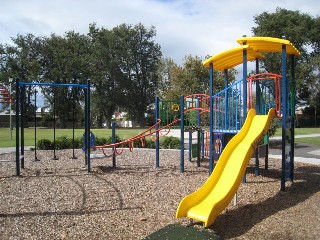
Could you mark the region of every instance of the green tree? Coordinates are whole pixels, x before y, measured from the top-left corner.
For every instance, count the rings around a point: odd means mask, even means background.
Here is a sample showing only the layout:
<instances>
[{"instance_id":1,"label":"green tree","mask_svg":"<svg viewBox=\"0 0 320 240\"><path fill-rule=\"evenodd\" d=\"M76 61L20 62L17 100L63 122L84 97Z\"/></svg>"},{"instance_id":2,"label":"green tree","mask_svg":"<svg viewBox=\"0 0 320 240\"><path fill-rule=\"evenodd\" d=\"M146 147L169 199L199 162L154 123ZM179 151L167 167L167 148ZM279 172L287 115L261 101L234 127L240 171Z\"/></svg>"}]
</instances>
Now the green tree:
<instances>
[{"instance_id":1,"label":"green tree","mask_svg":"<svg viewBox=\"0 0 320 240\"><path fill-rule=\"evenodd\" d=\"M159 83L158 86L157 96L158 96L163 99L165 96L167 91L172 88L171 81L171 73L173 68L178 66L177 65L171 58L162 58L158 69L158 74L160 77Z\"/></svg>"},{"instance_id":2,"label":"green tree","mask_svg":"<svg viewBox=\"0 0 320 240\"><path fill-rule=\"evenodd\" d=\"M112 29L116 39L115 46L117 58L115 60L122 73L119 81L123 96L119 102L126 110L128 114L142 126L145 126L145 114L149 105L154 102L155 95L157 90L159 78L158 69L162 55L159 44L155 43L154 38L157 35L154 27L149 28L144 27L141 23L133 26L125 24L120 25Z\"/></svg>"},{"instance_id":3,"label":"green tree","mask_svg":"<svg viewBox=\"0 0 320 240\"><path fill-rule=\"evenodd\" d=\"M111 125L112 115L119 105L119 103L122 98L122 93L120 87L120 81L125 77L118 65L118 52L119 48L117 46L118 43L113 31L103 28L97 28L95 24L91 24L89 28L89 35L91 39L92 56L91 61L93 75L92 78L92 83L95 88L95 90L92 95L93 114L96 118L96 123L98 127L102 127L103 122L106 121L107 126L109 129Z\"/></svg>"},{"instance_id":4,"label":"green tree","mask_svg":"<svg viewBox=\"0 0 320 240\"><path fill-rule=\"evenodd\" d=\"M40 48L42 43L42 39L31 34L24 35L17 35L17 37L12 39L14 46L5 45L5 59L3 63L5 67L1 69L3 75L8 76L4 79L7 81L8 77L19 78L19 80L25 82L34 81L38 79L41 75L42 67L38 60L40 57ZM27 119L34 117L35 105L32 101L31 95L37 90L33 87L30 86L26 88L26 98L21 101L24 101L26 118Z\"/></svg>"},{"instance_id":5,"label":"green tree","mask_svg":"<svg viewBox=\"0 0 320 240\"><path fill-rule=\"evenodd\" d=\"M43 72L39 80L43 82L68 84L75 83L85 83L87 78L91 75L90 68L90 46L88 37L71 31L66 33L65 36L58 36L53 34L49 37L44 38L44 42L42 48L42 53L41 63L43 67ZM75 119L79 119L82 114L82 108L84 100L84 89L80 88L56 87L43 87L42 89L45 97L51 106L56 105L56 114L59 118L62 127L65 127L67 122L72 119L73 109L75 114Z\"/></svg>"},{"instance_id":6,"label":"green tree","mask_svg":"<svg viewBox=\"0 0 320 240\"><path fill-rule=\"evenodd\" d=\"M182 94L186 95L200 93L209 93L209 72L208 68L204 67L202 63L203 61L202 57L189 55L185 57L182 67L175 64L167 65L168 71L167 75L163 74L162 76L169 76L163 80L169 88L167 88L163 95L166 100L178 100L180 95ZM219 71L215 71L214 90L216 93L224 89L224 73ZM230 69L228 74L229 82L233 82L235 80L236 70L234 69Z\"/></svg>"},{"instance_id":7,"label":"green tree","mask_svg":"<svg viewBox=\"0 0 320 240\"><path fill-rule=\"evenodd\" d=\"M253 33L258 36L267 36L280 38L284 36L294 44L303 55L298 60L296 71L296 97L301 100L307 101L309 105L313 106L320 101L319 82L319 73L320 31L320 17L315 18L306 13L302 13L299 11L293 11L280 8L277 8L275 12L273 13L264 12L254 17L254 21L257 26L252 28ZM281 65L280 54L266 54L266 58L261 60L261 65L266 71L280 73Z\"/></svg>"}]
</instances>

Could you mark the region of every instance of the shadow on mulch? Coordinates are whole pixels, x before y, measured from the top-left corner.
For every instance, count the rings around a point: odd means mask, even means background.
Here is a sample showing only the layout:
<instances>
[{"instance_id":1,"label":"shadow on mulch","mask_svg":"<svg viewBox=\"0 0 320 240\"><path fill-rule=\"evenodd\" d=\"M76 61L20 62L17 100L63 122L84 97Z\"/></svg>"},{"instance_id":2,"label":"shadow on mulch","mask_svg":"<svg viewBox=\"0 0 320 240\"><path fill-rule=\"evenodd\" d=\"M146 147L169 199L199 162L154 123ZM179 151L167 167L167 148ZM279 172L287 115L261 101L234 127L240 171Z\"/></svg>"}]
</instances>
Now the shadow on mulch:
<instances>
[{"instance_id":1,"label":"shadow on mulch","mask_svg":"<svg viewBox=\"0 0 320 240\"><path fill-rule=\"evenodd\" d=\"M171 240L180 240L185 239L187 240L192 239L207 240L211 239L213 240L220 239L224 239L219 236L215 234L212 230L204 229L198 230L194 227L190 226L185 227L178 224L170 224L155 232L145 238L145 240L164 240L162 239Z\"/></svg>"},{"instance_id":2,"label":"shadow on mulch","mask_svg":"<svg viewBox=\"0 0 320 240\"><path fill-rule=\"evenodd\" d=\"M306 200L316 193L320 191L320 166L316 166L304 166L296 168L294 178L297 180L304 180L297 182L293 182L291 186L286 188L286 192L280 192L274 196L269 198L262 202L255 204L248 204L220 215L218 217L214 223L210 228L224 238L235 238L240 236L250 230L253 226L276 213L290 208ZM279 178L281 172L277 170L267 171L263 171L263 175L273 178ZM237 225L237 228L232 227ZM230 229L234 229L231 232Z\"/></svg>"}]
</instances>

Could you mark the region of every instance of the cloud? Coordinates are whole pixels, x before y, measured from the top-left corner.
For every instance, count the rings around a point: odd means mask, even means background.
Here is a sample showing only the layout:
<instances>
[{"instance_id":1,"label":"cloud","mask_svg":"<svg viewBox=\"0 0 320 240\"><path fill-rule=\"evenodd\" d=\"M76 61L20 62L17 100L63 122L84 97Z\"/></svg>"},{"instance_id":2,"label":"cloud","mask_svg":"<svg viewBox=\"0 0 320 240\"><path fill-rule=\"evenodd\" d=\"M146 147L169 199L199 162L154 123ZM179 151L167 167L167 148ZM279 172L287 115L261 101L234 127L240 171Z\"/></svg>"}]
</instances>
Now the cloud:
<instances>
[{"instance_id":1,"label":"cloud","mask_svg":"<svg viewBox=\"0 0 320 240\"><path fill-rule=\"evenodd\" d=\"M208 54L212 55L229 48L237 46L235 39L245 34L251 36L251 29L254 25L253 16L262 13L263 11L274 12L278 6L287 9L296 10L316 16L320 13L317 0L277 0L273 1L267 0L250 0L246 1L230 0L219 1L215 0L130 0L115 1L95 0L90 1L84 0L57 0L53 1L33 0L3 0L0 11L0 43L10 43L10 38L22 34L31 33L37 36L45 36L54 33L61 35L70 30L86 34L90 23L96 22L98 27L112 28L122 23L135 24L140 22L147 27L155 26L157 31L156 41L161 45L164 56L172 58L176 63L181 63L184 57L188 54L203 56Z\"/></svg>"}]
</instances>

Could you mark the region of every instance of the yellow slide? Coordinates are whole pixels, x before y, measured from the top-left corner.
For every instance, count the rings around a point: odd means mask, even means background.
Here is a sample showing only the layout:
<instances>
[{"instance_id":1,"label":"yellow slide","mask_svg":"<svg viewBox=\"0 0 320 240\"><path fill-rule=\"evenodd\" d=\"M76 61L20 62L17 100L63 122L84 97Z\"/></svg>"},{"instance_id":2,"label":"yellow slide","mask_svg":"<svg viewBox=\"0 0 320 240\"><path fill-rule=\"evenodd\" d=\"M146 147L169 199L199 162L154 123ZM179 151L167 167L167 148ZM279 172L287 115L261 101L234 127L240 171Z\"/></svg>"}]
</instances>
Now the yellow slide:
<instances>
[{"instance_id":1,"label":"yellow slide","mask_svg":"<svg viewBox=\"0 0 320 240\"><path fill-rule=\"evenodd\" d=\"M176 218L187 217L204 222L204 226L207 227L213 224L218 214L222 212L229 204L236 192L241 182L250 159L259 143L260 139L264 136L270 127L270 123L275 114L275 109L270 109L268 115L256 115L256 110L252 109L248 113L247 118L242 128L229 142L222 153L214 170L206 182L196 191L191 194L184 197L180 203L176 213Z\"/></svg>"}]
</instances>

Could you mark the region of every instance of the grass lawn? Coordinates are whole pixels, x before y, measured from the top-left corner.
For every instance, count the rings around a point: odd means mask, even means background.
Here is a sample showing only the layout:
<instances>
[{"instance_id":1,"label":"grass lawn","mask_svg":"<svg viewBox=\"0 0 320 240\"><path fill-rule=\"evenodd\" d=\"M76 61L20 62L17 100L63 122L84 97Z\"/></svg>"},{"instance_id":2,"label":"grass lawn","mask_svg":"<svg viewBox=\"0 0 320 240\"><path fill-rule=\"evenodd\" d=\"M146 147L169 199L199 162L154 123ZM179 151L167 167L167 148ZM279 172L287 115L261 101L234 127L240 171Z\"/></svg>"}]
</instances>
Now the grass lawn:
<instances>
[{"instance_id":1,"label":"grass lawn","mask_svg":"<svg viewBox=\"0 0 320 240\"><path fill-rule=\"evenodd\" d=\"M0 147L14 147L15 145L16 133L15 128L12 132L12 141L11 139L10 128L0 128ZM145 129L120 129L116 129L116 134L122 139L126 139L136 135ZM37 128L37 141L44 138L53 141L53 129ZM24 132L25 136L25 146L34 146L35 133L34 128L26 128ZM104 137L108 138L112 134L111 129L102 129L90 129L95 135L97 137ZM72 137L73 132L72 129L56 129L56 138L60 136L67 136ZM75 129L75 138L82 137L83 133L84 133L84 129Z\"/></svg>"},{"instance_id":2,"label":"grass lawn","mask_svg":"<svg viewBox=\"0 0 320 240\"><path fill-rule=\"evenodd\" d=\"M320 128L295 128L295 135L299 135L312 134L320 134ZM280 128L278 128L275 134L275 136L281 136L282 132L282 129Z\"/></svg>"},{"instance_id":3,"label":"grass lawn","mask_svg":"<svg viewBox=\"0 0 320 240\"><path fill-rule=\"evenodd\" d=\"M15 129L13 129L12 134L12 141L11 139L10 132L9 128L0 128L0 147L15 147ZM116 134L122 139L126 139L136 135L145 129L134 129L120 128L116 130ZM39 128L37 131L37 140L43 139L45 138L53 141L53 129ZM25 146L34 146L34 128L25 128ZM320 134L320 128L295 128L295 135L314 134ZM104 129L90 129L95 135L97 137L107 137L111 136L111 129L107 129L103 128ZM320 146L320 138L296 138L296 142L311 144L315 145ZM56 138L60 136L67 136L72 137L72 129L56 129ZM84 133L84 129L75 129L75 137L82 137L83 133ZM281 128L278 128L276 132L275 136L281 136Z\"/></svg>"},{"instance_id":4,"label":"grass lawn","mask_svg":"<svg viewBox=\"0 0 320 240\"><path fill-rule=\"evenodd\" d=\"M299 135L314 134L320 134L320 128L295 128L295 135ZM320 137L308 137L304 138L295 138L295 142L300 143L312 144L313 145L320 146ZM282 129L280 128L278 128L275 134L275 136L281 136L282 132L281 134Z\"/></svg>"},{"instance_id":5,"label":"grass lawn","mask_svg":"<svg viewBox=\"0 0 320 240\"><path fill-rule=\"evenodd\" d=\"M310 144L318 146L320 146L320 137L314 137L312 138L297 138L296 137L295 142L302 143Z\"/></svg>"}]
</instances>

